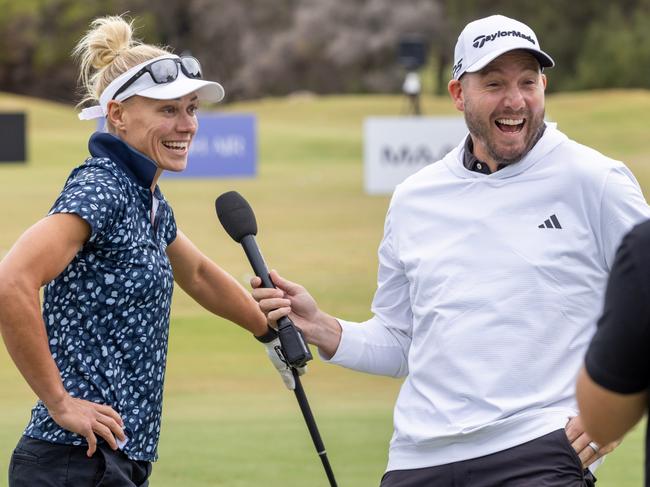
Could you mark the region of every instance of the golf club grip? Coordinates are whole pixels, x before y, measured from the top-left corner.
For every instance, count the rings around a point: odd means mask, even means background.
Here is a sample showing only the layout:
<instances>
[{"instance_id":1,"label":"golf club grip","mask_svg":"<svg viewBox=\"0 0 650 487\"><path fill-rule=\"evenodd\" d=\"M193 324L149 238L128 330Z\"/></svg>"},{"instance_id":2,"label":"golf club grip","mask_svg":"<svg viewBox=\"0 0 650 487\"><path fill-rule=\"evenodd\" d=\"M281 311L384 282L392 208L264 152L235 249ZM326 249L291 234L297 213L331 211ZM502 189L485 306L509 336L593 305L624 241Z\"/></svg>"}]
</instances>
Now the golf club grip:
<instances>
[{"instance_id":1,"label":"golf club grip","mask_svg":"<svg viewBox=\"0 0 650 487\"><path fill-rule=\"evenodd\" d=\"M305 341L301 330L294 325L290 318L285 316L278 320L278 334L284 354L286 359L292 367L304 367L313 357Z\"/></svg>"},{"instance_id":2,"label":"golf club grip","mask_svg":"<svg viewBox=\"0 0 650 487\"><path fill-rule=\"evenodd\" d=\"M331 487L337 487L333 471L329 462L326 451L313 415L301 383L298 371L294 368L291 369L295 380L295 387L294 392L316 450L320 458Z\"/></svg>"}]
</instances>

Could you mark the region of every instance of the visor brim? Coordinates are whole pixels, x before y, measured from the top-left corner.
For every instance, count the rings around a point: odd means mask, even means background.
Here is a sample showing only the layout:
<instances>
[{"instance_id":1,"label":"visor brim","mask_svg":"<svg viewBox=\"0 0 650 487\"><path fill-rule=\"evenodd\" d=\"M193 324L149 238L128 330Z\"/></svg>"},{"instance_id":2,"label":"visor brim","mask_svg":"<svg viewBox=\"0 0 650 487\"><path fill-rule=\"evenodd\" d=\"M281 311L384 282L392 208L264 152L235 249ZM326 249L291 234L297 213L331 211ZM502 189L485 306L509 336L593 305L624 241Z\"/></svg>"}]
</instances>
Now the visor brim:
<instances>
[{"instance_id":1,"label":"visor brim","mask_svg":"<svg viewBox=\"0 0 650 487\"><path fill-rule=\"evenodd\" d=\"M223 88L219 83L205 80L188 78L184 76L179 76L175 81L156 85L137 92L136 94L143 97L161 100L167 100L180 98L195 91L201 101L211 103L219 103L224 97L225 93Z\"/></svg>"}]
</instances>

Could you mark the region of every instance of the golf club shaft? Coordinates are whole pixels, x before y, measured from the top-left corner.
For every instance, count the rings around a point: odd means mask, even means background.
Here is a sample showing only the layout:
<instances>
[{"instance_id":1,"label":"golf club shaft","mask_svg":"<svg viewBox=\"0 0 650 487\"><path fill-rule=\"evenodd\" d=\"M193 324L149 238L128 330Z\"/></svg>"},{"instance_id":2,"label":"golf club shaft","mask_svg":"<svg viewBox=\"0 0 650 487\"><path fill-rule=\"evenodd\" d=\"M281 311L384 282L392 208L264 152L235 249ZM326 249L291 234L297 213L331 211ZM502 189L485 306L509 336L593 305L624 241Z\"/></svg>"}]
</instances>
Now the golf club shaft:
<instances>
[{"instance_id":1,"label":"golf club shaft","mask_svg":"<svg viewBox=\"0 0 650 487\"><path fill-rule=\"evenodd\" d=\"M298 371L294 368L291 369L295 380L295 387L294 392L317 452L321 460L331 487L338 487L330 464L318 429L306 396L299 377Z\"/></svg>"}]
</instances>

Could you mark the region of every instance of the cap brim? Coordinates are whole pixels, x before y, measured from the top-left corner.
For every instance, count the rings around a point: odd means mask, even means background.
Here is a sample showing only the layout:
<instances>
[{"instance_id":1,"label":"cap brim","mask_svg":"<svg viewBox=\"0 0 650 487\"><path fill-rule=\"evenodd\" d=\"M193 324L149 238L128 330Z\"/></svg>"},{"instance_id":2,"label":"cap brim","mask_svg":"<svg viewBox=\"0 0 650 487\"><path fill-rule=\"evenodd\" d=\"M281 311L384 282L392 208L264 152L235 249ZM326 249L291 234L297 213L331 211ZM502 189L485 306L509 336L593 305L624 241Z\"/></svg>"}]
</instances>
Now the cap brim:
<instances>
[{"instance_id":1,"label":"cap brim","mask_svg":"<svg viewBox=\"0 0 650 487\"><path fill-rule=\"evenodd\" d=\"M223 87L219 83L205 80L188 78L184 76L179 76L175 81L156 85L138 92L137 95L149 98L163 100L175 99L180 98L192 92L196 92L200 100L211 103L216 103L222 100L225 94Z\"/></svg>"},{"instance_id":2,"label":"cap brim","mask_svg":"<svg viewBox=\"0 0 650 487\"><path fill-rule=\"evenodd\" d=\"M492 61L498 57L508 52L516 50L524 50L529 52L536 57L542 68L551 67L555 66L554 60L546 53L540 50L530 49L523 47L509 47L501 50L493 51L483 57L467 68L464 72L468 72L472 73L480 71Z\"/></svg>"}]
</instances>

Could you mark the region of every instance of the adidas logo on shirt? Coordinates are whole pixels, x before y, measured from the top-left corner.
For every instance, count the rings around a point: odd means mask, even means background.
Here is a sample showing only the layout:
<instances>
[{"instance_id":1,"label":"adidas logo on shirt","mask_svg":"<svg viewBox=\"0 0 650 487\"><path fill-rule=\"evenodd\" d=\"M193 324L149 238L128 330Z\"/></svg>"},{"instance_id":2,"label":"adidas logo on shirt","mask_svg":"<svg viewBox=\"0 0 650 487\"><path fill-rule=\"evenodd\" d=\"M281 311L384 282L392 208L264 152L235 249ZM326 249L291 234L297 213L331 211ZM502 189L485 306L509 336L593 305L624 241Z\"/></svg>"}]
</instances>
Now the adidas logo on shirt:
<instances>
[{"instance_id":1,"label":"adidas logo on shirt","mask_svg":"<svg viewBox=\"0 0 650 487\"><path fill-rule=\"evenodd\" d=\"M555 214L554 214L550 216L550 218L545 220L544 223L540 224L537 228L548 229L562 229L562 226L561 226L559 221Z\"/></svg>"}]
</instances>

